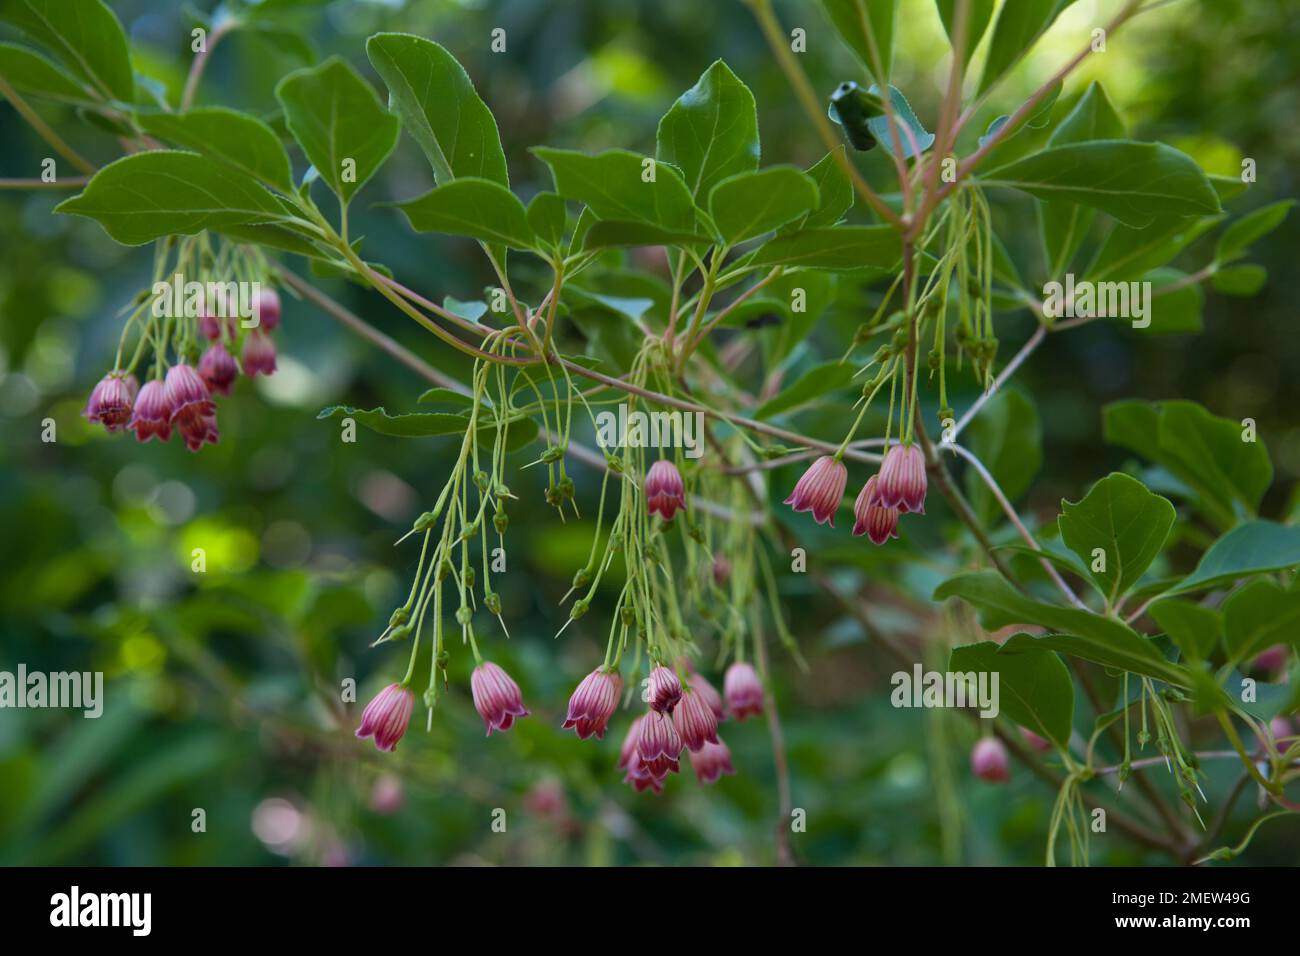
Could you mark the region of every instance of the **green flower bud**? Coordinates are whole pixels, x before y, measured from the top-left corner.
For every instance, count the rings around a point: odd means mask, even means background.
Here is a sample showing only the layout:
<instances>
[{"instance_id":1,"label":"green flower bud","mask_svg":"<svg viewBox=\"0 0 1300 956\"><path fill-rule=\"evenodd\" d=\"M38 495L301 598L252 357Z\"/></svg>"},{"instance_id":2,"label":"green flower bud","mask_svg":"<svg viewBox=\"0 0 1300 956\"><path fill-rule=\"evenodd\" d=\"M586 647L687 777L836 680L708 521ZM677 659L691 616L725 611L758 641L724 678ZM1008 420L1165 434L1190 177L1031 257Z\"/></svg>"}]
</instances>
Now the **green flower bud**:
<instances>
[{"instance_id":1,"label":"green flower bud","mask_svg":"<svg viewBox=\"0 0 1300 956\"><path fill-rule=\"evenodd\" d=\"M472 567L466 567L464 574L464 583L466 588L471 590L474 588L476 579L475 569Z\"/></svg>"},{"instance_id":2,"label":"green flower bud","mask_svg":"<svg viewBox=\"0 0 1300 956\"><path fill-rule=\"evenodd\" d=\"M584 599L577 599L572 605L570 613L570 617L573 621L579 619L587 613L589 606L589 602Z\"/></svg>"},{"instance_id":3,"label":"green flower bud","mask_svg":"<svg viewBox=\"0 0 1300 956\"><path fill-rule=\"evenodd\" d=\"M590 583L591 577L590 569L584 567L579 569L573 577L572 586L576 589L584 587Z\"/></svg>"},{"instance_id":4,"label":"green flower bud","mask_svg":"<svg viewBox=\"0 0 1300 956\"><path fill-rule=\"evenodd\" d=\"M459 624L463 626L468 625L472 618L472 610L467 606L461 606L456 613L456 619Z\"/></svg>"},{"instance_id":5,"label":"green flower bud","mask_svg":"<svg viewBox=\"0 0 1300 956\"><path fill-rule=\"evenodd\" d=\"M398 625L403 624L409 619L409 610L404 607L400 607L393 611L390 617L389 625L394 627Z\"/></svg>"},{"instance_id":6,"label":"green flower bud","mask_svg":"<svg viewBox=\"0 0 1300 956\"><path fill-rule=\"evenodd\" d=\"M500 596L495 592L490 592L485 595L484 603L489 612L500 617L502 610L502 602Z\"/></svg>"},{"instance_id":7,"label":"green flower bud","mask_svg":"<svg viewBox=\"0 0 1300 956\"><path fill-rule=\"evenodd\" d=\"M509 523L508 515L503 511L498 511L493 518L494 527L499 535L504 535Z\"/></svg>"},{"instance_id":8,"label":"green flower bud","mask_svg":"<svg viewBox=\"0 0 1300 956\"><path fill-rule=\"evenodd\" d=\"M558 446L549 446L542 455L540 460L544 463L555 463L564 457L564 450Z\"/></svg>"}]
</instances>

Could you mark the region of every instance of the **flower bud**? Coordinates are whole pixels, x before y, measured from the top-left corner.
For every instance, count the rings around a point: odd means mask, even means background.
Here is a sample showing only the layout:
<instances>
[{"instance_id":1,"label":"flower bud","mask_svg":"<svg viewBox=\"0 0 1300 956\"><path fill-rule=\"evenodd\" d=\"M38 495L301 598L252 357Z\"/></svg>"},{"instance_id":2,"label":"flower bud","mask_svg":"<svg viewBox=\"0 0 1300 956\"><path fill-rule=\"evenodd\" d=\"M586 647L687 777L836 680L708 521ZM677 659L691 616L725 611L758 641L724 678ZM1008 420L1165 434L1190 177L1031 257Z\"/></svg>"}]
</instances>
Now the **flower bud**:
<instances>
[{"instance_id":1,"label":"flower bud","mask_svg":"<svg viewBox=\"0 0 1300 956\"><path fill-rule=\"evenodd\" d=\"M361 722L355 734L359 738L372 737L376 746L380 751L389 752L393 750L407 729L414 703L414 693L401 685L395 683L387 686L372 699L363 712Z\"/></svg>"},{"instance_id":2,"label":"flower bud","mask_svg":"<svg viewBox=\"0 0 1300 956\"><path fill-rule=\"evenodd\" d=\"M819 458L808 468L784 503L791 505L796 513L811 511L817 524L827 523L833 528L835 514L842 500L847 479L847 468L842 462L836 461L830 454Z\"/></svg>"},{"instance_id":3,"label":"flower bud","mask_svg":"<svg viewBox=\"0 0 1300 956\"><path fill-rule=\"evenodd\" d=\"M260 374L270 375L277 370L277 352L273 341L267 333L258 329L253 329L245 339L241 355L243 370L250 377Z\"/></svg>"},{"instance_id":4,"label":"flower bud","mask_svg":"<svg viewBox=\"0 0 1300 956\"><path fill-rule=\"evenodd\" d=\"M874 544L881 545L892 537L897 538L897 526L900 514L899 509L886 507L880 503L878 489L879 484L878 475L873 475L866 482L855 502L854 509L855 523L851 533L855 536L860 536L865 533Z\"/></svg>"},{"instance_id":5,"label":"flower bud","mask_svg":"<svg viewBox=\"0 0 1300 956\"><path fill-rule=\"evenodd\" d=\"M88 421L101 424L110 432L120 431L127 426L132 417L133 405L139 388L134 376L116 371L108 374L94 387L83 412Z\"/></svg>"},{"instance_id":6,"label":"flower bud","mask_svg":"<svg viewBox=\"0 0 1300 956\"><path fill-rule=\"evenodd\" d=\"M884 457L878 477L877 494L879 503L887 508L896 508L903 513L924 513L924 504L927 487L926 465L924 454L918 445L909 444L890 446Z\"/></svg>"},{"instance_id":7,"label":"flower bud","mask_svg":"<svg viewBox=\"0 0 1300 956\"><path fill-rule=\"evenodd\" d=\"M622 688L622 678L616 671L608 670L603 666L594 670L581 681L570 698L566 717L561 729L575 729L579 739L587 739L594 734L599 739L603 739L609 720L615 711Z\"/></svg>"},{"instance_id":8,"label":"flower bud","mask_svg":"<svg viewBox=\"0 0 1300 956\"><path fill-rule=\"evenodd\" d=\"M706 743L717 743L717 719L713 711L701 695L691 688L687 688L672 713L673 724L684 745L692 752L701 750Z\"/></svg>"},{"instance_id":9,"label":"flower bud","mask_svg":"<svg viewBox=\"0 0 1300 956\"><path fill-rule=\"evenodd\" d=\"M648 678L649 704L654 711L663 714L669 714L680 700L682 695L681 683L675 671L660 664L652 670Z\"/></svg>"},{"instance_id":10,"label":"flower bud","mask_svg":"<svg viewBox=\"0 0 1300 956\"><path fill-rule=\"evenodd\" d=\"M474 705L484 721L488 737L495 730L504 732L512 726L515 718L529 715L529 711L524 707L520 688L500 666L486 661L476 667L471 675L471 686Z\"/></svg>"},{"instance_id":11,"label":"flower bud","mask_svg":"<svg viewBox=\"0 0 1300 956\"><path fill-rule=\"evenodd\" d=\"M643 489L649 513L653 515L657 513L666 521L671 521L677 511L685 507L683 479L676 465L669 459L659 459L653 463L646 476Z\"/></svg>"},{"instance_id":12,"label":"flower bud","mask_svg":"<svg viewBox=\"0 0 1300 956\"><path fill-rule=\"evenodd\" d=\"M742 661L736 661L728 669L724 678L724 692L727 705L732 717L739 721L750 715L760 715L763 710L763 690L759 678L752 665Z\"/></svg>"},{"instance_id":13,"label":"flower bud","mask_svg":"<svg viewBox=\"0 0 1300 956\"><path fill-rule=\"evenodd\" d=\"M719 738L716 742L706 742L700 750L689 752L690 763L698 781L702 784L713 784L723 775L734 775L735 771L733 766L729 749Z\"/></svg>"},{"instance_id":14,"label":"flower bud","mask_svg":"<svg viewBox=\"0 0 1300 956\"><path fill-rule=\"evenodd\" d=\"M204 352L198 366L198 373L212 392L228 396L239 373L238 365L222 343L216 342Z\"/></svg>"},{"instance_id":15,"label":"flower bud","mask_svg":"<svg viewBox=\"0 0 1300 956\"><path fill-rule=\"evenodd\" d=\"M1008 753L1001 741L994 737L983 737L975 744L970 756L972 772L979 778L991 782L1005 782L1009 780Z\"/></svg>"}]
</instances>

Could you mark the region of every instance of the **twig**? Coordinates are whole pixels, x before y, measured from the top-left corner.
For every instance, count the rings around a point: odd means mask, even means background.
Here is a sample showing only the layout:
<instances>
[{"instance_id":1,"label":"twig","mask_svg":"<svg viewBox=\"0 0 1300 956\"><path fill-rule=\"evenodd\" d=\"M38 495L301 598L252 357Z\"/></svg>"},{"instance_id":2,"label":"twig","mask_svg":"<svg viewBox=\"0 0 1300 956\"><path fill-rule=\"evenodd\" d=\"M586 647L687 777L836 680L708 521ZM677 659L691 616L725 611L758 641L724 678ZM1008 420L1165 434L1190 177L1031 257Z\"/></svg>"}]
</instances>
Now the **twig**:
<instances>
[{"instance_id":1,"label":"twig","mask_svg":"<svg viewBox=\"0 0 1300 956\"><path fill-rule=\"evenodd\" d=\"M0 95L9 100L15 109L37 134L57 152L83 172L92 176L96 171L96 167L72 148L32 110L26 102L3 77L0 77Z\"/></svg>"}]
</instances>

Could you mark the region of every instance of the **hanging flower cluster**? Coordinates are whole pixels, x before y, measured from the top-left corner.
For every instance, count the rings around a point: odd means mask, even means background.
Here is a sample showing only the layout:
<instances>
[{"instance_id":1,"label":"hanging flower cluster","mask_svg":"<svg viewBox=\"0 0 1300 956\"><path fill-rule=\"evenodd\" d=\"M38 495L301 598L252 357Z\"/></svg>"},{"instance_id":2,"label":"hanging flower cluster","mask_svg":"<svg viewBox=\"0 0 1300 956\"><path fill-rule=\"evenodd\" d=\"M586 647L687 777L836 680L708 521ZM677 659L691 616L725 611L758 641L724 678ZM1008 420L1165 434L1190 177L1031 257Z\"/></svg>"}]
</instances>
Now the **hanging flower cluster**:
<instances>
[{"instance_id":1,"label":"hanging flower cluster","mask_svg":"<svg viewBox=\"0 0 1300 956\"><path fill-rule=\"evenodd\" d=\"M729 749L719 735L720 723L763 713L765 693L758 673L745 657L761 638L760 595L764 595L781 640L794 647L775 596L775 580L754 526L742 498L734 497L732 511L694 513L688 486L713 496L740 495L737 485L718 472L687 467L681 457L649 451L634 442L607 453L590 555L562 601L571 601L565 628L586 616L601 584L622 571L603 661L580 680L570 697L561 727L584 739L603 740L620 709L630 708L636 696L644 707L627 725L616 766L636 792L662 792L667 776L678 772L685 751L699 781L708 784L735 772ZM452 647L443 620L454 619L475 663L468 690L489 734L506 731L529 712L518 684L503 668L485 657L474 617L481 607L497 617L505 637L501 597L492 587L493 574L503 571L509 503L517 499L505 483L504 462L513 422L540 413L557 438L535 462L551 470L545 498L560 510L573 499L572 482L563 472L572 404L586 400L548 366L540 383L524 368L509 385L503 363L518 345L520 329L489 333L475 367L465 430L457 460L433 508L416 519L410 532L424 539L408 600L395 610L375 645L409 641L411 649L405 678L385 688L366 708L356 735L373 738L380 750L392 749L409 724L417 660L428 657L428 677L423 694L430 716L445 689ZM718 634L722 661L732 658L721 694L691 662L701 652L695 638L711 628ZM643 382L656 371L657 344L649 341L635 368L633 382ZM612 522L606 513L616 501ZM496 548L487 535L491 523Z\"/></svg>"},{"instance_id":2,"label":"hanging flower cluster","mask_svg":"<svg viewBox=\"0 0 1300 956\"><path fill-rule=\"evenodd\" d=\"M175 432L192 452L218 441L216 396L229 396L238 375L270 375L276 371L276 348L271 334L280 324L281 304L277 291L263 285L269 270L260 252L222 242L215 253L208 234L159 244L153 287L136 295L123 328L113 369L93 388L83 414L89 422L102 425L110 432L132 430L140 443L155 438L166 443ZM126 347L133 335L136 343L130 359L124 361Z\"/></svg>"}]
</instances>

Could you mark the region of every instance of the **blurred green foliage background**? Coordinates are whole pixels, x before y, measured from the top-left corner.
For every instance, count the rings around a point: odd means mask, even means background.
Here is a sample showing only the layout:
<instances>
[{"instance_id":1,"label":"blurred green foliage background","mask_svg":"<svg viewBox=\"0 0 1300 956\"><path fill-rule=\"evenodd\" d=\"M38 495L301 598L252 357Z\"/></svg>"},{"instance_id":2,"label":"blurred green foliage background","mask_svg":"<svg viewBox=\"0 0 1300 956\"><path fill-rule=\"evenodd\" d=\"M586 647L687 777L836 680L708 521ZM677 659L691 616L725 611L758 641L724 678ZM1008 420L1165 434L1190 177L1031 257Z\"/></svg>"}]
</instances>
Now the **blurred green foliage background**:
<instances>
[{"instance_id":1,"label":"blurred green foliage background","mask_svg":"<svg viewBox=\"0 0 1300 956\"><path fill-rule=\"evenodd\" d=\"M488 633L491 652L520 682L533 717L486 741L469 699L467 654L452 658L452 688L424 734L422 709L395 755L351 738L360 709L337 704L339 681L356 676L361 701L402 672L403 651L367 648L405 592L418 550L393 544L442 483L450 445L361 434L357 444L341 443L337 423L314 417L328 403L410 410L425 383L306 304L287 298L279 372L221 404L221 443L200 453L103 434L79 418L87 393L113 360L118 310L149 280L150 252L115 246L93 222L51 214L61 194L0 194L0 669L104 670L108 699L102 719L56 710L0 712L0 862L49 864L500 863L771 863L778 805L771 747L762 721L723 726L739 774L703 789L686 769L662 797L634 796L613 769L626 715L600 745L558 730L570 689L600 659L605 623L599 608L552 641L567 615L556 605L588 550L591 521L560 523L542 501L542 476L521 472L509 539L509 573L498 579L512 640ZM726 0L340 0L289 5L313 45L301 52L278 36L238 32L218 46L198 100L275 116L274 83L310 55L342 54L372 79L363 39L377 30L404 30L436 39L460 58L498 119L515 189L526 197L550 183L529 145L653 150L657 117L720 56L756 93L766 162L812 163L823 154L743 3ZM808 831L793 838L798 858L814 864L1040 863L1053 792L1019 769L1006 789L973 781L966 764L971 722L889 707L889 671L860 628L800 574L781 581L809 672L774 649L774 674L790 758L794 805L807 811ZM1264 513L1288 515L1300 466L1300 342L1295 333L1300 237L1295 216L1255 252L1271 279L1256 299L1207 298L1204 335L1149 338L1103 322L1052 338L1021 375L1044 424L1044 465L1022 511L1043 521L1127 456L1101 443L1100 406L1118 397L1194 398L1228 419L1256 418L1278 473ZM1242 156L1258 160L1258 180L1236 211L1295 195L1300 156L1300 27L1287 3L1183 0L1141 17L1068 82L1057 116L1091 79L1101 79L1137 139L1163 139L1191 153L1211 172L1237 174ZM479 298L490 277L473 243L414 235L400 215L372 204L418 195L433 184L423 156L407 138L355 207L353 233L367 236L367 253L429 297ZM177 94L189 63L190 22L183 5L159 0L112 0L131 38L138 69ZM917 561L886 566L860 542L799 533L840 562L837 579L854 588L869 574L918 595L934 584L924 551L942 544L941 508L926 522L909 521L896 553ZM948 50L932 3L904 0L895 81L932 129ZM1115 3L1081 0L1065 14L972 128L1010 110L1055 69ZM805 66L820 91L859 74L813 2L779 3L782 23L809 31ZM464 365L374 295L331 281L329 292L442 369L463 376ZM0 106L0 176L35 176L48 149L6 104ZM873 624L886 633L946 640L929 610L902 599L873 607ZM97 164L116 157L117 143L58 106L40 112ZM1026 277L1040 276L1031 209L1011 201L998 206ZM1300 834L1292 820L1266 827L1245 860L1295 863ZM850 300L818 326L816 347L837 356L862 316ZM1164 862L1113 834L1092 841L1097 863ZM802 414L807 434L840 435L846 409L829 405ZM1204 783L1212 814L1236 776L1220 763ZM599 476L580 464L575 472L583 514L593 513ZM1004 349L1023 341L1033 318L1023 313L1001 319ZM1248 797L1224 830L1234 843L1251 817ZM1210 237L1183 254L1189 272L1209 260ZM886 182L886 159L874 154L860 161L874 181ZM771 497L781 500L797 473L774 472ZM190 573L191 548L207 549L207 574ZM506 29L507 53L489 51L490 32ZM40 440L45 417L57 422L57 443ZM496 807L507 810L507 833L490 828ZM192 832L193 809L206 811L206 833ZM975 395L966 379L958 410Z\"/></svg>"}]
</instances>

